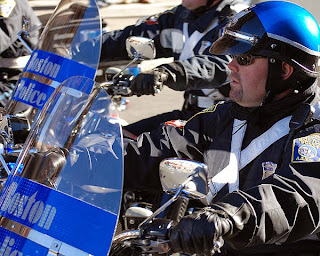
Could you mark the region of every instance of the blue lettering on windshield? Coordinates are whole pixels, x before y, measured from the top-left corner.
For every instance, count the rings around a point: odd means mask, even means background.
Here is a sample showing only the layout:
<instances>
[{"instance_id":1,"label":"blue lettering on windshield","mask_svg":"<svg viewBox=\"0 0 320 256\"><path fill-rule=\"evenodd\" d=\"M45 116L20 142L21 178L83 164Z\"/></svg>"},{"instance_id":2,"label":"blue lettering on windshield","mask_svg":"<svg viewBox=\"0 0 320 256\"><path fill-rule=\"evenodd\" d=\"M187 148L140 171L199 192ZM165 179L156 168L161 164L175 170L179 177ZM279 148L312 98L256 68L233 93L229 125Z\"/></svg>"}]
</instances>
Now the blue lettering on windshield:
<instances>
[{"instance_id":1,"label":"blue lettering on windshield","mask_svg":"<svg viewBox=\"0 0 320 256\"><path fill-rule=\"evenodd\" d=\"M9 177L0 193L0 215L5 219L15 222L23 227L27 227L38 234L37 236L29 237L27 232L25 237L11 231L11 226L4 226L0 227L0 256L6 251L5 255L36 255L43 256L48 255L48 248L41 247L41 237L50 237L58 241L61 241L90 254L95 255L107 255L117 221L117 214L112 213L103 209L87 203L74 197L38 183L18 176L13 175Z\"/></svg>"},{"instance_id":2,"label":"blue lettering on windshield","mask_svg":"<svg viewBox=\"0 0 320 256\"><path fill-rule=\"evenodd\" d=\"M37 108L41 109L56 87L68 78L74 76L83 76L94 80L96 70L92 68L77 62L52 53L39 50L34 50L23 72L28 72L39 76L47 81L46 84L29 78L23 77L20 80L13 94L12 98L17 101L22 102ZM75 89L89 94L92 88L88 88L84 89L80 87Z\"/></svg>"}]
</instances>

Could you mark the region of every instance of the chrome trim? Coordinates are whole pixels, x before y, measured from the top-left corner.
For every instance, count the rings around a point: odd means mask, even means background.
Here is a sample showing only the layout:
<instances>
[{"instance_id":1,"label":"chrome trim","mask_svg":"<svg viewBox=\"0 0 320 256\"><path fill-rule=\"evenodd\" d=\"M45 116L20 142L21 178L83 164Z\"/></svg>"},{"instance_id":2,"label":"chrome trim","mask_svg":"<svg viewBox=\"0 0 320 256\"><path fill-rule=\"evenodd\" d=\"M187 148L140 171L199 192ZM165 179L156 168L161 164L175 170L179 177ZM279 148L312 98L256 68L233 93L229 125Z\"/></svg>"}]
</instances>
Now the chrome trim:
<instances>
[{"instance_id":1,"label":"chrome trim","mask_svg":"<svg viewBox=\"0 0 320 256\"><path fill-rule=\"evenodd\" d=\"M115 236L113 240L114 243L120 243L130 239L135 239L140 237L140 231L138 230L131 230L129 231L125 231Z\"/></svg>"},{"instance_id":2,"label":"chrome trim","mask_svg":"<svg viewBox=\"0 0 320 256\"><path fill-rule=\"evenodd\" d=\"M267 33L268 37L284 42L297 48L312 55L319 56L320 56L320 49L317 51L311 49L306 47L305 46L298 43L294 41L288 39L288 38L280 36L275 34L269 33Z\"/></svg>"},{"instance_id":3,"label":"chrome trim","mask_svg":"<svg viewBox=\"0 0 320 256\"><path fill-rule=\"evenodd\" d=\"M311 74L315 77L315 76L319 76L320 73L318 71L314 71L309 69L303 65L301 64L297 61L293 59L290 60L295 63L297 65L303 69L307 72Z\"/></svg>"},{"instance_id":4,"label":"chrome trim","mask_svg":"<svg viewBox=\"0 0 320 256\"><path fill-rule=\"evenodd\" d=\"M44 247L49 249L48 255L61 255L61 256L65 255L88 256L94 256L77 248L56 239L26 226L17 222L2 216L0 219L0 227L1 227L9 231L19 235L23 237Z\"/></svg>"},{"instance_id":5,"label":"chrome trim","mask_svg":"<svg viewBox=\"0 0 320 256\"><path fill-rule=\"evenodd\" d=\"M28 235L31 229L28 227L21 224L17 222L2 216L1 215L0 223L0 227L2 227L7 230L21 236L26 238Z\"/></svg>"},{"instance_id":6,"label":"chrome trim","mask_svg":"<svg viewBox=\"0 0 320 256\"><path fill-rule=\"evenodd\" d=\"M223 35L229 35L235 38L240 40L249 42L250 44L254 46L255 45L258 43L259 39L257 36L253 35L249 35L242 33L238 31L232 31L227 28L224 28L223 31Z\"/></svg>"}]
</instances>

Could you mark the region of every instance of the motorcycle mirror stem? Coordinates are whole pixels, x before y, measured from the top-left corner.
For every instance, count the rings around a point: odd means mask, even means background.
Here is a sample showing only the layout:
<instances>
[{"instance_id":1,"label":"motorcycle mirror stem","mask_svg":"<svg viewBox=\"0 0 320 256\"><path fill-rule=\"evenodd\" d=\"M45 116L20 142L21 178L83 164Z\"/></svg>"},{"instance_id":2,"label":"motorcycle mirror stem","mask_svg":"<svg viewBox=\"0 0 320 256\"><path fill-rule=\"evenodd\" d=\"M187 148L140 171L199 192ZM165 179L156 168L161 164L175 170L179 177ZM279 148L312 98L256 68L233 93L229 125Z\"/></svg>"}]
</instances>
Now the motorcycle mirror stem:
<instances>
[{"instance_id":1,"label":"motorcycle mirror stem","mask_svg":"<svg viewBox=\"0 0 320 256\"><path fill-rule=\"evenodd\" d=\"M112 80L113 81L115 81L120 75L120 73L121 75L123 71L131 65L138 60L139 60L140 56L140 53L137 53L135 57L124 67L116 74L114 76Z\"/></svg>"},{"instance_id":2,"label":"motorcycle mirror stem","mask_svg":"<svg viewBox=\"0 0 320 256\"><path fill-rule=\"evenodd\" d=\"M26 41L25 38L29 37L29 35L27 31L22 30L18 32L17 36L19 40L20 40L30 53L31 54L33 50L32 49Z\"/></svg>"},{"instance_id":3,"label":"motorcycle mirror stem","mask_svg":"<svg viewBox=\"0 0 320 256\"><path fill-rule=\"evenodd\" d=\"M173 197L172 197L165 203L159 208L151 215L139 224L138 229L141 233L142 229L142 226L147 223L151 221L153 219L159 214L163 211L174 202L178 199L181 194L182 194L184 187L183 185L180 185L177 191L174 195Z\"/></svg>"},{"instance_id":4,"label":"motorcycle mirror stem","mask_svg":"<svg viewBox=\"0 0 320 256\"><path fill-rule=\"evenodd\" d=\"M29 21L28 19L24 17L22 23L22 30L20 30L17 34L18 39L20 40L30 53L31 54L33 50L27 41L28 37L30 37L28 30L29 26ZM39 29L39 26L38 28L35 29Z\"/></svg>"},{"instance_id":5,"label":"motorcycle mirror stem","mask_svg":"<svg viewBox=\"0 0 320 256\"><path fill-rule=\"evenodd\" d=\"M7 116L7 112L4 107L0 107L0 136L2 140L1 143L3 143L3 149L6 154L7 152L8 146L12 145L13 143L13 132L10 123L10 119L8 115Z\"/></svg>"}]
</instances>

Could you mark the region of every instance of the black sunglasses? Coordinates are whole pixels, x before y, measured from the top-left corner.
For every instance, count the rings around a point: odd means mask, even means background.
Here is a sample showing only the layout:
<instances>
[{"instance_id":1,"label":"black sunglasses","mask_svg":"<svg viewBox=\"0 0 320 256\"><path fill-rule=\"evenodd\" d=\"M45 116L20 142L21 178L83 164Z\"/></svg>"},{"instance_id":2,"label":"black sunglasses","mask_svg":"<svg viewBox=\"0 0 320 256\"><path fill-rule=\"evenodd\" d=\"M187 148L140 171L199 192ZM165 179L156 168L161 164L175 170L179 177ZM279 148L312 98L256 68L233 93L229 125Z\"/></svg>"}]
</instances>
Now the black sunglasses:
<instances>
[{"instance_id":1,"label":"black sunglasses","mask_svg":"<svg viewBox=\"0 0 320 256\"><path fill-rule=\"evenodd\" d=\"M241 55L231 55L231 58L236 60L239 65L249 65L253 63L254 59L261 58L266 58L265 56L261 56L248 54L243 54Z\"/></svg>"}]
</instances>

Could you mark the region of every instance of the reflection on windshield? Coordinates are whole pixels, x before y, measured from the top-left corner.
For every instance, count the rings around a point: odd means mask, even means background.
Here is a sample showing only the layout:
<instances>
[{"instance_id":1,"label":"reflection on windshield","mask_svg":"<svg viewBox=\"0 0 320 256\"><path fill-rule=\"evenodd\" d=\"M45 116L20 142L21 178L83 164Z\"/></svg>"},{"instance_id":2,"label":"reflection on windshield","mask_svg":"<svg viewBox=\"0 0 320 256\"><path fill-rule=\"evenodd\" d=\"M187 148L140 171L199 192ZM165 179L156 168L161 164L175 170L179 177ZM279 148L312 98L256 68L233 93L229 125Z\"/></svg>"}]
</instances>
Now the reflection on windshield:
<instances>
[{"instance_id":1,"label":"reflection on windshield","mask_svg":"<svg viewBox=\"0 0 320 256\"><path fill-rule=\"evenodd\" d=\"M34 50L24 70L7 106L8 114L15 117L26 119L28 124L32 126L35 119L55 88L66 79L70 77L79 75L94 79L100 58L101 38L101 20L98 8L94 0L61 0L51 17L43 31L37 46ZM79 44L87 43L91 44L89 51L77 51ZM21 140L25 141L25 131L20 132L19 127L15 126L13 131L21 135ZM95 43L90 42L94 39Z\"/></svg>"},{"instance_id":2,"label":"reflection on windshield","mask_svg":"<svg viewBox=\"0 0 320 256\"><path fill-rule=\"evenodd\" d=\"M122 192L118 185L122 183L122 176L118 173L122 171L122 151L120 138L118 132L114 128L115 125L110 123L105 120L98 118L94 113L88 113L86 117L93 122L84 122L87 124L80 131L80 136L77 137L69 153L66 166L62 171L60 177L61 179L58 186L58 190L66 193L90 203L94 201L96 205L99 201L99 206L114 212L117 208L112 199L113 194L119 195ZM109 132L103 132L107 130Z\"/></svg>"},{"instance_id":3,"label":"reflection on windshield","mask_svg":"<svg viewBox=\"0 0 320 256\"><path fill-rule=\"evenodd\" d=\"M24 167L21 176L35 181L79 199L107 210L114 213L118 212L122 189L122 168L123 164L122 147L122 142L119 124L113 121L115 115L110 98L104 91L94 89L90 95L83 93L71 95L63 92L57 93L52 98L53 104L47 109L44 120L40 122L40 126L35 126L30 140L25 150L25 156L18 160ZM71 78L74 82L77 78Z\"/></svg>"},{"instance_id":4,"label":"reflection on windshield","mask_svg":"<svg viewBox=\"0 0 320 256\"><path fill-rule=\"evenodd\" d=\"M92 44L90 48L90 54L84 53L80 53L81 56L76 56L78 61L97 70L100 53L101 25L100 16L95 4L91 3L94 0L73 0L59 6L55 13L53 14L41 36L44 40L39 41L37 48L46 51L51 52L70 59L74 57L74 49L76 49L80 43L95 38L97 44Z\"/></svg>"}]
</instances>

